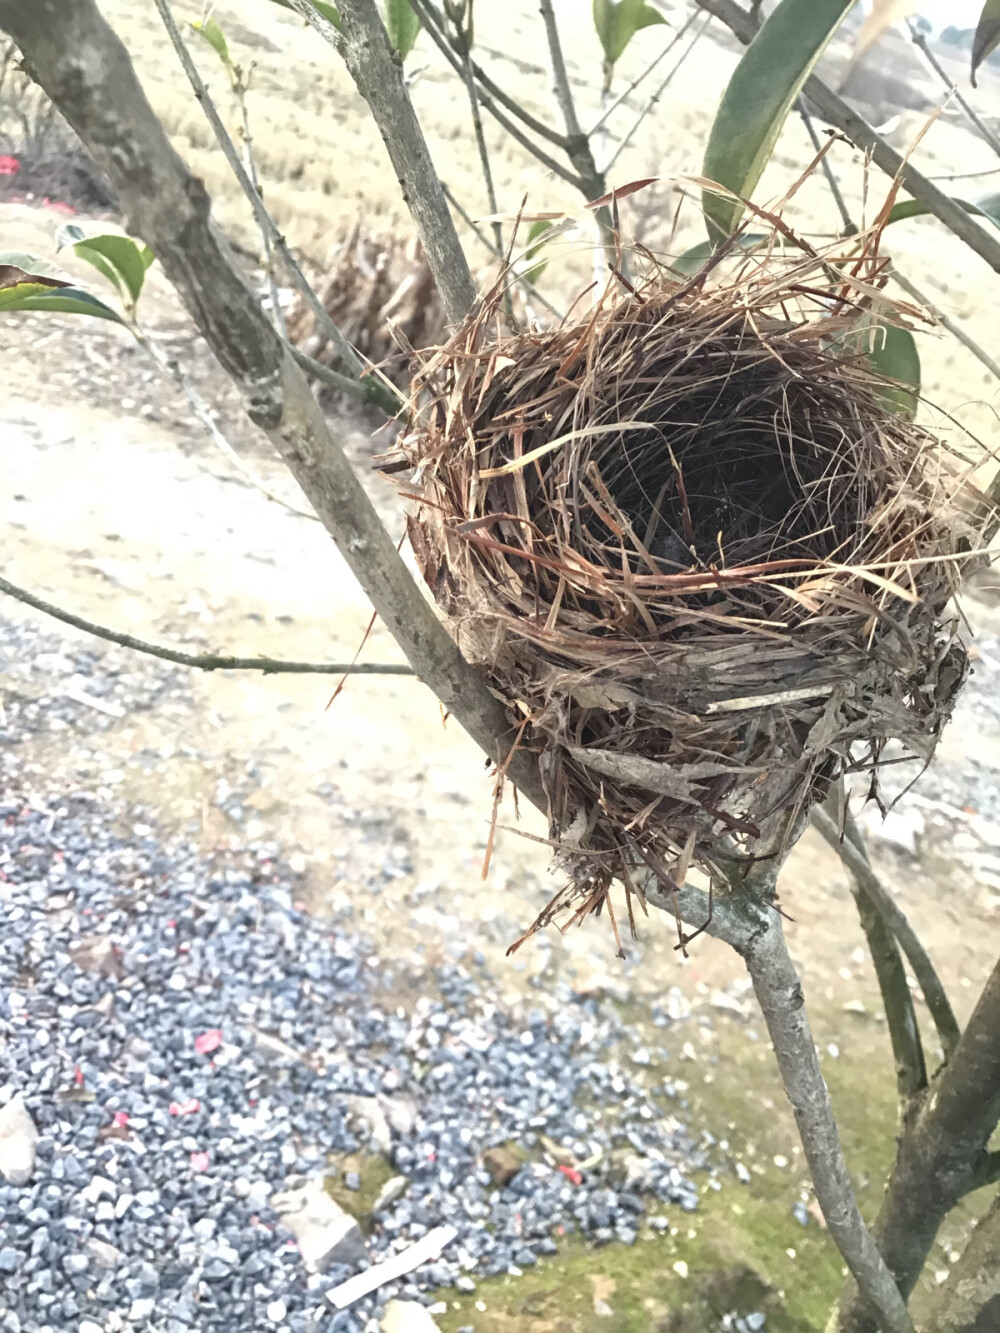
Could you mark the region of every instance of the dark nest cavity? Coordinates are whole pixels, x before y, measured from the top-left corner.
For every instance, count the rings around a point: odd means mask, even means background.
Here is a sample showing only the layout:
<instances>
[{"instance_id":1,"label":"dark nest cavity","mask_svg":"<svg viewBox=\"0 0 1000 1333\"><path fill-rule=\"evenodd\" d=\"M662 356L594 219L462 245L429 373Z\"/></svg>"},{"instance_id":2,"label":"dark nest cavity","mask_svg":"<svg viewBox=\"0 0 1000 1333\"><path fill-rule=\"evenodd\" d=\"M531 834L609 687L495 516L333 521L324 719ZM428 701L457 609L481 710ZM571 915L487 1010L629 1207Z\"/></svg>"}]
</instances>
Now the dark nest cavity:
<instances>
[{"instance_id":1,"label":"dark nest cavity","mask_svg":"<svg viewBox=\"0 0 1000 1333\"><path fill-rule=\"evenodd\" d=\"M552 331L507 335L500 329L496 291L421 368L404 447L420 502L409 529L425 577L467 655L480 663L518 730L518 744L536 753L549 803L551 834L570 880L535 925L572 906L574 920L604 905L613 879L624 881L629 908L645 874L669 887L696 865L726 887L777 866L812 803L841 775L869 769L873 796L888 740L928 761L966 670L966 651L947 608L967 564L982 548L983 515L963 480L967 466L894 406L858 339L871 320L862 294L816 260L745 262L726 279L677 282L659 270L634 290L605 296L590 316Z\"/></svg>"}]
</instances>

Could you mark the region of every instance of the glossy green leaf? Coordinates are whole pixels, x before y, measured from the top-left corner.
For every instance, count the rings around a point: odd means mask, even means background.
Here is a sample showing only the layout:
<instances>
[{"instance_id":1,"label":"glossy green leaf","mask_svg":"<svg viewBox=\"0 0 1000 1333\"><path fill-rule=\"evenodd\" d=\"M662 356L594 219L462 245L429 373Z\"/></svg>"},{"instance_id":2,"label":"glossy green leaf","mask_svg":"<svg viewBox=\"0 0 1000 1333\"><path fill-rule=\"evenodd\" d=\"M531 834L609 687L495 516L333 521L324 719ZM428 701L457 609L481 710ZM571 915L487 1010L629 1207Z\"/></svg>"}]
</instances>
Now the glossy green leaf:
<instances>
[{"instance_id":1,"label":"glossy green leaf","mask_svg":"<svg viewBox=\"0 0 1000 1333\"><path fill-rule=\"evenodd\" d=\"M341 25L339 12L334 5L328 3L324 0L310 0L317 13L339 30ZM296 13L293 5L287 0L272 0L277 4Z\"/></svg>"},{"instance_id":2,"label":"glossy green leaf","mask_svg":"<svg viewBox=\"0 0 1000 1333\"><path fill-rule=\"evenodd\" d=\"M665 16L645 0L593 0L593 22L608 65L613 66L621 56L636 32L645 27L666 23Z\"/></svg>"},{"instance_id":3,"label":"glossy green leaf","mask_svg":"<svg viewBox=\"0 0 1000 1333\"><path fill-rule=\"evenodd\" d=\"M54 287L46 284L28 281L9 286L0 287L0 312L11 313L34 311L39 312L84 314L124 324L124 320L110 307L87 291L69 286Z\"/></svg>"},{"instance_id":4,"label":"glossy green leaf","mask_svg":"<svg viewBox=\"0 0 1000 1333\"><path fill-rule=\"evenodd\" d=\"M204 21L193 21L190 26L203 37L216 52L227 70L232 69L232 62L224 33L217 21L213 16Z\"/></svg>"},{"instance_id":5,"label":"glossy green leaf","mask_svg":"<svg viewBox=\"0 0 1000 1333\"><path fill-rule=\"evenodd\" d=\"M852 6L853 0L781 0L743 55L724 92L708 140L702 175L741 198L749 198L761 177L788 114L823 51ZM704 190L703 207L710 240L716 244L735 230L745 209L742 201Z\"/></svg>"},{"instance_id":6,"label":"glossy green leaf","mask_svg":"<svg viewBox=\"0 0 1000 1333\"><path fill-rule=\"evenodd\" d=\"M952 200L969 213L984 217L1000 228L1000 194L995 194L976 201L968 201L957 197ZM911 199L900 202L893 207L888 217L887 224L927 214L931 211L919 200Z\"/></svg>"},{"instance_id":7,"label":"glossy green leaf","mask_svg":"<svg viewBox=\"0 0 1000 1333\"><path fill-rule=\"evenodd\" d=\"M983 6L974 36L971 58L971 82L975 87L977 70L981 64L1000 44L1000 0L987 0Z\"/></svg>"},{"instance_id":8,"label":"glossy green leaf","mask_svg":"<svg viewBox=\"0 0 1000 1333\"><path fill-rule=\"evenodd\" d=\"M385 0L385 23L391 44L403 61L411 51L420 30L420 21L408 0Z\"/></svg>"},{"instance_id":9,"label":"glossy green leaf","mask_svg":"<svg viewBox=\"0 0 1000 1333\"><path fill-rule=\"evenodd\" d=\"M154 257L148 246L117 233L88 234L76 224L68 224L61 228L57 236L57 249L70 244L76 254L94 267L116 287L129 304L134 306L141 294L146 272Z\"/></svg>"}]
</instances>

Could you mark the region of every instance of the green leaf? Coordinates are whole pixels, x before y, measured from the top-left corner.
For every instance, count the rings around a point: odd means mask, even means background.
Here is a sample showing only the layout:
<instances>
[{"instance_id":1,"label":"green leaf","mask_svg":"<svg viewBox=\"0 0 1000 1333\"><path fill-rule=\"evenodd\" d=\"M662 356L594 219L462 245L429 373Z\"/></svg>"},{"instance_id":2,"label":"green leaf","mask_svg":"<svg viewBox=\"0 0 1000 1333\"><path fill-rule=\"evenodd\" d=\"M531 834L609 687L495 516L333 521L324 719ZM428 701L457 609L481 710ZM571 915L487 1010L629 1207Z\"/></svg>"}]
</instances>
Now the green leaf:
<instances>
[{"instance_id":1,"label":"green leaf","mask_svg":"<svg viewBox=\"0 0 1000 1333\"><path fill-rule=\"evenodd\" d=\"M68 224L61 228L57 236L57 249L70 244L75 253L94 267L114 285L131 306L135 305L141 293L147 271L154 257L148 246L117 233L104 233L89 235L77 224Z\"/></svg>"},{"instance_id":2,"label":"green leaf","mask_svg":"<svg viewBox=\"0 0 1000 1333\"><path fill-rule=\"evenodd\" d=\"M420 21L408 0L385 0L386 27L392 46L403 61L408 56L420 31Z\"/></svg>"},{"instance_id":3,"label":"green leaf","mask_svg":"<svg viewBox=\"0 0 1000 1333\"><path fill-rule=\"evenodd\" d=\"M995 194L976 201L969 201L955 197L952 201L971 214L981 216L992 222L995 226L1000 227L1000 194ZM887 224L930 213L929 208L919 200L911 199L896 204L892 209L887 220Z\"/></svg>"},{"instance_id":4,"label":"green leaf","mask_svg":"<svg viewBox=\"0 0 1000 1333\"><path fill-rule=\"evenodd\" d=\"M227 70L232 70L233 66L225 36L220 26L213 16L204 21L193 21L190 26L203 37L216 52Z\"/></svg>"},{"instance_id":5,"label":"green leaf","mask_svg":"<svg viewBox=\"0 0 1000 1333\"><path fill-rule=\"evenodd\" d=\"M896 383L877 384L876 393L887 408L912 418L916 415L921 379L921 369L919 355L913 334L907 329L881 318L877 314L870 312L863 315L856 329L845 340L849 348L867 351L876 374Z\"/></svg>"},{"instance_id":6,"label":"green leaf","mask_svg":"<svg viewBox=\"0 0 1000 1333\"><path fill-rule=\"evenodd\" d=\"M334 6L322 0L311 0L314 9L339 31L341 26L339 11ZM296 13L293 5L287 0L272 0L277 4Z\"/></svg>"},{"instance_id":7,"label":"green leaf","mask_svg":"<svg viewBox=\"0 0 1000 1333\"><path fill-rule=\"evenodd\" d=\"M10 286L0 287L0 312L9 313L32 311L40 312L85 314L123 324L124 320L114 310L92 294L82 289L69 286L54 287L36 282L23 282Z\"/></svg>"},{"instance_id":8,"label":"green leaf","mask_svg":"<svg viewBox=\"0 0 1000 1333\"><path fill-rule=\"evenodd\" d=\"M529 262L534 260L544 245L560 232L561 228L554 226L552 221L539 219L531 224L528 234L528 244L524 253L524 260ZM543 260L522 271L520 276L532 284L536 284L547 266L547 260Z\"/></svg>"},{"instance_id":9,"label":"green leaf","mask_svg":"<svg viewBox=\"0 0 1000 1333\"><path fill-rule=\"evenodd\" d=\"M637 31L644 27L666 23L665 16L645 0L593 0L593 21L604 52L606 62L610 67L616 63Z\"/></svg>"},{"instance_id":10,"label":"green leaf","mask_svg":"<svg viewBox=\"0 0 1000 1333\"><path fill-rule=\"evenodd\" d=\"M971 59L971 84L976 87L976 74L980 65L1000 44L1000 0L986 0L982 9L974 36Z\"/></svg>"},{"instance_id":11,"label":"green leaf","mask_svg":"<svg viewBox=\"0 0 1000 1333\"><path fill-rule=\"evenodd\" d=\"M0 252L0 290L25 280L40 281L43 285L56 286L73 286L73 279L67 273L52 262L24 252Z\"/></svg>"},{"instance_id":12,"label":"green leaf","mask_svg":"<svg viewBox=\"0 0 1000 1333\"><path fill-rule=\"evenodd\" d=\"M745 209L741 199L750 197L761 177L788 114L823 51L852 6L853 0L781 0L743 55L724 92L707 144L702 175L740 198L725 197L706 189L703 193L703 207L710 240L716 244L735 230Z\"/></svg>"}]
</instances>

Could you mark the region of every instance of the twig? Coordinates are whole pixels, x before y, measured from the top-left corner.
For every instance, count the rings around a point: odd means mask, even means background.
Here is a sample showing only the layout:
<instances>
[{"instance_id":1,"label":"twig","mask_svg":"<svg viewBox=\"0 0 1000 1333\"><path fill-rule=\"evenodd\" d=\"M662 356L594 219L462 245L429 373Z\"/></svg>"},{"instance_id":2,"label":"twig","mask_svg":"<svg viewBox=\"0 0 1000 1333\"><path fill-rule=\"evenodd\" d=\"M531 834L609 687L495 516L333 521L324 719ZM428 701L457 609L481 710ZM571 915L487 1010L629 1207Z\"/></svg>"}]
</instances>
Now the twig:
<instances>
[{"instance_id":1,"label":"twig","mask_svg":"<svg viewBox=\"0 0 1000 1333\"><path fill-rule=\"evenodd\" d=\"M898 153L843 99L814 75L806 81L803 91L809 103L826 120L837 127L859 148L870 155L878 167L892 178L898 177L907 191L926 205L929 211L995 270L1000 273L1000 242L976 222L974 218ZM733 0L694 0L699 6L717 17L744 43L749 43L756 34L756 26L750 15Z\"/></svg>"},{"instance_id":2,"label":"twig","mask_svg":"<svg viewBox=\"0 0 1000 1333\"><path fill-rule=\"evenodd\" d=\"M473 233L477 239L489 253L502 262L505 257L503 252L495 247L488 237L469 214L445 182L442 181L442 189L449 203ZM560 320L564 317L562 312L545 297L533 283L522 275L515 279L532 298Z\"/></svg>"},{"instance_id":3,"label":"twig","mask_svg":"<svg viewBox=\"0 0 1000 1333\"><path fill-rule=\"evenodd\" d=\"M1000 364L956 321L948 315L893 266L888 269L890 277L914 299L932 314L939 324L960 341L995 376L1000 380ZM828 155L824 155L821 161L822 170L841 217L845 235L855 235L858 230L845 201ZM798 110L815 149L819 152L821 141L804 101L800 98L798 104Z\"/></svg>"},{"instance_id":4,"label":"twig","mask_svg":"<svg viewBox=\"0 0 1000 1333\"><path fill-rule=\"evenodd\" d=\"M927 1085L926 1064L914 1005L898 943L891 931L857 879L852 874L851 881L861 926L864 932L881 993L895 1064L901 1114L905 1114L912 1101ZM827 802L827 812L839 828L843 819L846 836L868 862L863 839L855 822L843 807L844 793L843 782L838 782Z\"/></svg>"},{"instance_id":5,"label":"twig","mask_svg":"<svg viewBox=\"0 0 1000 1333\"><path fill-rule=\"evenodd\" d=\"M341 360L354 374L352 394L380 406L391 416L399 409L400 399L383 382L373 377L360 378L365 367L313 290L253 184L184 41L167 0L154 0L170 39L227 161L252 207L259 226L269 237L321 327L334 345Z\"/></svg>"},{"instance_id":6,"label":"twig","mask_svg":"<svg viewBox=\"0 0 1000 1333\"><path fill-rule=\"evenodd\" d=\"M804 1004L801 982L788 952L779 915L775 912L743 954L769 1033L787 1097L792 1105L819 1204L829 1231L868 1304L875 1310L883 1333L913 1333L913 1325L897 1285L861 1215L844 1157L834 1116Z\"/></svg>"},{"instance_id":7,"label":"twig","mask_svg":"<svg viewBox=\"0 0 1000 1333\"><path fill-rule=\"evenodd\" d=\"M502 255L504 251L503 229L498 217L499 209L488 151L480 112L479 101L471 58L471 41L469 31L465 29L458 34L461 42L461 55L463 66L463 78L468 95L479 159L483 175L492 222L492 227L497 251ZM504 309L509 324L513 328L515 324L513 307L509 289L504 291ZM471 17L466 20L471 24Z\"/></svg>"},{"instance_id":8,"label":"twig","mask_svg":"<svg viewBox=\"0 0 1000 1333\"><path fill-rule=\"evenodd\" d=\"M334 370L306 354L301 349L290 342L286 342L286 348L297 364L312 377L322 382L337 392L356 394L356 381ZM400 400L394 412L399 411L403 404Z\"/></svg>"},{"instance_id":9,"label":"twig","mask_svg":"<svg viewBox=\"0 0 1000 1333\"><path fill-rule=\"evenodd\" d=\"M470 311L476 300L475 286L421 128L415 114L403 81L401 64L394 55L374 0L343 0L339 5L342 33L341 50L351 76L370 109L379 130L416 227L448 320L458 324Z\"/></svg>"},{"instance_id":10,"label":"twig","mask_svg":"<svg viewBox=\"0 0 1000 1333\"><path fill-rule=\"evenodd\" d=\"M263 198L257 170L246 97L248 89L241 72L234 82L234 91L237 97L241 115L242 140L247 171L252 186L257 197ZM279 297L279 290L275 272L274 256L271 238L266 228L260 228L270 297L272 318L282 337L287 341L287 329Z\"/></svg>"},{"instance_id":11,"label":"twig","mask_svg":"<svg viewBox=\"0 0 1000 1333\"><path fill-rule=\"evenodd\" d=\"M704 21L688 45L634 120L632 125L619 142L611 156L604 164L603 169L605 176L609 173L621 154L628 145L649 113L656 107L663 93L705 32L711 20L711 15L706 15Z\"/></svg>"},{"instance_id":12,"label":"twig","mask_svg":"<svg viewBox=\"0 0 1000 1333\"><path fill-rule=\"evenodd\" d=\"M108 642L167 661L209 672L217 670L245 670L260 671L266 674L356 674L414 676L413 669L404 664L358 663L322 663L289 661L262 656L246 657L209 654L193 654L151 643L91 622L40 598L0 576L0 591L53 618Z\"/></svg>"},{"instance_id":13,"label":"twig","mask_svg":"<svg viewBox=\"0 0 1000 1333\"><path fill-rule=\"evenodd\" d=\"M190 378L184 373L176 359L168 356L150 336L137 328L133 328L134 336L159 369L171 377L185 395L195 415L207 429L214 443L241 475L268 499L280 505L295 516L314 521L319 521L315 513L298 508L273 491L253 473L223 434Z\"/></svg>"},{"instance_id":14,"label":"twig","mask_svg":"<svg viewBox=\"0 0 1000 1333\"><path fill-rule=\"evenodd\" d=\"M567 145L566 137L544 123L529 112L490 77L476 62L472 61L473 72L486 95L482 101L493 110L492 98L496 100L534 132L557 147L565 149ZM418 14L435 43L449 59L448 46L455 47L448 37L445 17L431 0L411 0L412 7ZM514 62L524 69L523 62Z\"/></svg>"},{"instance_id":15,"label":"twig","mask_svg":"<svg viewBox=\"0 0 1000 1333\"><path fill-rule=\"evenodd\" d=\"M609 117L655 69L683 37L698 16L696 11L692 11L678 31L672 35L671 39L661 52L646 67L602 112L599 118L587 133L592 138L602 128Z\"/></svg>"},{"instance_id":16,"label":"twig","mask_svg":"<svg viewBox=\"0 0 1000 1333\"><path fill-rule=\"evenodd\" d=\"M493 101L491 94L481 87L479 95L482 103L504 129L542 165L565 182L586 193L584 186L578 177L528 138ZM444 33L438 30L424 0L411 0L412 6L424 24L426 30L459 76L464 77L462 65ZM560 136L560 147L568 148L568 142Z\"/></svg>"},{"instance_id":17,"label":"twig","mask_svg":"<svg viewBox=\"0 0 1000 1333\"><path fill-rule=\"evenodd\" d=\"M906 917L853 841L841 837L839 828L826 812L816 807L811 814L812 821L821 835L839 855L895 936L920 986L939 1036L946 1060L951 1057L961 1037L961 1031L942 983L922 943Z\"/></svg>"},{"instance_id":18,"label":"twig","mask_svg":"<svg viewBox=\"0 0 1000 1333\"><path fill-rule=\"evenodd\" d=\"M888 268L888 276L914 299L933 315L937 322L963 344L996 378L1000 380L1000 363L985 350L967 331L961 324L954 320L918 288L893 265Z\"/></svg>"},{"instance_id":19,"label":"twig","mask_svg":"<svg viewBox=\"0 0 1000 1333\"><path fill-rule=\"evenodd\" d=\"M562 48L557 24L551 0L539 0L540 9L545 27L552 69L554 93L564 121L567 137L573 139L583 137L576 110Z\"/></svg>"},{"instance_id":20,"label":"twig","mask_svg":"<svg viewBox=\"0 0 1000 1333\"><path fill-rule=\"evenodd\" d=\"M996 154L1000 156L1000 139L996 134L981 118L937 59L927 42L926 35L909 19L908 26L911 40L921 53L925 62L938 77L949 94L961 108L966 118Z\"/></svg>"}]
</instances>

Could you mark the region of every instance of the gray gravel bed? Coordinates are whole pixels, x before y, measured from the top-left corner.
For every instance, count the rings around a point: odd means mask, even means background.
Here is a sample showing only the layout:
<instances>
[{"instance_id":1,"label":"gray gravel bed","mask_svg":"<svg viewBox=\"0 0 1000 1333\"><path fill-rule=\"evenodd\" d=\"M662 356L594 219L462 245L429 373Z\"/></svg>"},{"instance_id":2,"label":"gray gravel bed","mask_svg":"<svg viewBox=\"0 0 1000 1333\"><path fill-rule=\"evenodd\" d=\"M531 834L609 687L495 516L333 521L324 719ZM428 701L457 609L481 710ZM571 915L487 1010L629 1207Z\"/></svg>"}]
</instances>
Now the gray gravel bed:
<instances>
[{"instance_id":1,"label":"gray gravel bed","mask_svg":"<svg viewBox=\"0 0 1000 1333\"><path fill-rule=\"evenodd\" d=\"M77 690L128 710L182 704L184 674L153 666L130 672L24 626L0 625L0 668L7 676L0 740L0 1107L21 1093L40 1134L34 1175L24 1187L0 1183L0 1331L22 1333L219 1329L369 1330L391 1296L433 1302L440 1287L471 1291L482 1276L522 1271L555 1252L565 1234L628 1244L698 1205L694 1170L719 1187L704 1144L683 1127L684 1103L670 1081L651 1082L648 1052L617 1056L621 1033L613 1008L561 986L539 996L539 1008L515 1015L493 1004L491 982L474 952L435 970L433 991L400 1005L415 989L398 967L386 966L343 916L333 924L309 917L297 903L301 886L272 841L206 857L185 838L158 831L155 814L90 790L67 790L37 770L34 742L63 728L90 735L116 720L46 685L46 654L71 657ZM311 1275L270 1201L274 1193L331 1172L346 1153L370 1160L378 1149L409 1186L373 1217L365 1267L447 1222L460 1231L438 1260L339 1313L324 1294L356 1269L342 1265ZM496 1187L480 1162L485 1149L511 1141L532 1159L507 1185ZM542 1135L587 1168L579 1172L544 1156ZM388 1127L378 1131L359 1113L377 1098Z\"/></svg>"}]
</instances>

